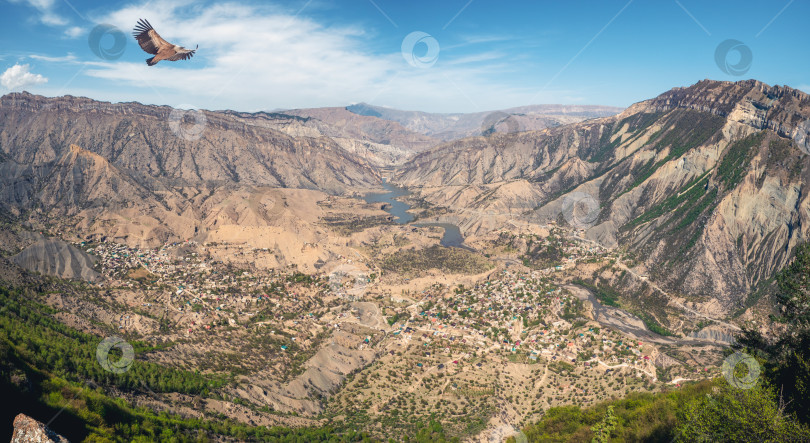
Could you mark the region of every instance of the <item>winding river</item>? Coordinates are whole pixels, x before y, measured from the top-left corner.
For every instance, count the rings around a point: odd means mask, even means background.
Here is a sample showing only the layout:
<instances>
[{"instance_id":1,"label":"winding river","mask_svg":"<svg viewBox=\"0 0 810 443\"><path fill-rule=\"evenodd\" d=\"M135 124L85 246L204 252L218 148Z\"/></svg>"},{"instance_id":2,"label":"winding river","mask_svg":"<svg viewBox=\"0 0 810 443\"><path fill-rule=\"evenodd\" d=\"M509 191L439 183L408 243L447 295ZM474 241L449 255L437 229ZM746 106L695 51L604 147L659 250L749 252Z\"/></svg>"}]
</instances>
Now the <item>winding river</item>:
<instances>
[{"instance_id":1,"label":"winding river","mask_svg":"<svg viewBox=\"0 0 810 443\"><path fill-rule=\"evenodd\" d=\"M383 182L383 186L386 192L382 193L372 193L366 194L363 198L368 203L386 203L385 210L393 216L396 223L401 224L408 224L414 220L414 215L407 212L410 207L410 205L397 199L406 196L410 194L407 189L393 185L387 182ZM437 226L443 228L444 232L440 242L441 246L452 247L457 247L469 249L464 243L463 237L458 226L449 223L429 222L423 223L415 223L414 226Z\"/></svg>"}]
</instances>

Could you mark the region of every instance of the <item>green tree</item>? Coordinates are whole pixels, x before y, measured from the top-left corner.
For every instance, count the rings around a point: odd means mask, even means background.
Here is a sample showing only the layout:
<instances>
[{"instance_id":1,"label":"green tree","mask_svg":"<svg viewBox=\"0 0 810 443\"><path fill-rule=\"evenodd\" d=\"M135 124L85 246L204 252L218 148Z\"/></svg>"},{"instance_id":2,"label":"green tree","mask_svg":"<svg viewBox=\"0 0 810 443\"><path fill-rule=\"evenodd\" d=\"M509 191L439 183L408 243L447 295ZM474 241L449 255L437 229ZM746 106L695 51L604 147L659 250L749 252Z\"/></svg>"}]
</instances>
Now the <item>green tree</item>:
<instances>
[{"instance_id":1,"label":"green tree","mask_svg":"<svg viewBox=\"0 0 810 443\"><path fill-rule=\"evenodd\" d=\"M614 413L614 406L608 406L603 420L590 428L594 434L594 438L592 439L592 443L608 443L610 440L611 432L615 429L617 422L617 418Z\"/></svg>"},{"instance_id":2,"label":"green tree","mask_svg":"<svg viewBox=\"0 0 810 443\"><path fill-rule=\"evenodd\" d=\"M763 384L759 384L751 389L738 389L720 380L717 393L694 399L686 404L679 413L680 424L676 432L676 441L683 442L767 442L806 441L810 440L810 431L792 416L784 412L784 408L778 403L773 389Z\"/></svg>"}]
</instances>

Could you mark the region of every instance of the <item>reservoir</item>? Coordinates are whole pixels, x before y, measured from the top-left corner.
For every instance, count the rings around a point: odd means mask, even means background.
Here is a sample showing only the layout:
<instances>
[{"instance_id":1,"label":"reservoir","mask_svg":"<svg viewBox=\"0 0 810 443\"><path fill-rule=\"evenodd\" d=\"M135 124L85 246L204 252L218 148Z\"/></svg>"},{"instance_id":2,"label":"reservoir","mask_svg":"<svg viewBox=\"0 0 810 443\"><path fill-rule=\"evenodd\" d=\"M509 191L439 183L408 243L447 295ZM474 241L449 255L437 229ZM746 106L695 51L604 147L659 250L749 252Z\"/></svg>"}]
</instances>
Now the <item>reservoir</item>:
<instances>
[{"instance_id":1,"label":"reservoir","mask_svg":"<svg viewBox=\"0 0 810 443\"><path fill-rule=\"evenodd\" d=\"M383 186L387 192L383 193L374 193L366 194L363 198L368 203L383 203L387 204L386 210L394 217L394 221L399 224L405 224L413 222L414 216L406 211L411 207L406 203L396 199L400 197L406 196L410 193L404 188L393 185L387 182L383 182ZM463 242L464 240L457 225L446 223L429 223L416 223L415 226L437 226L444 229L444 233L440 241L440 245L448 247L458 247L469 249Z\"/></svg>"}]
</instances>

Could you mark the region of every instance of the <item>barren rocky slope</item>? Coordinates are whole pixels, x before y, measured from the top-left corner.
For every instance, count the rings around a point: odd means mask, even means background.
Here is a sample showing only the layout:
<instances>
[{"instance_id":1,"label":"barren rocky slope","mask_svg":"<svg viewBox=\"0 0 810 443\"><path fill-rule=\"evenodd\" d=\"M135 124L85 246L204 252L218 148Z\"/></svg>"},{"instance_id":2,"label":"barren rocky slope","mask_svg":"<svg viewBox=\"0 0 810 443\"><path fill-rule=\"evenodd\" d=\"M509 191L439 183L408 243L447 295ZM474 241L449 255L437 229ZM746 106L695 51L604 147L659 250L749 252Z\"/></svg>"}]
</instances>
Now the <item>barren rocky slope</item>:
<instances>
[{"instance_id":1,"label":"barren rocky slope","mask_svg":"<svg viewBox=\"0 0 810 443\"><path fill-rule=\"evenodd\" d=\"M43 274L55 276L67 279L78 279L92 281L100 280L100 276L93 268L95 258L65 242L57 239L43 239L28 247L18 254L9 259L23 268Z\"/></svg>"},{"instance_id":2,"label":"barren rocky slope","mask_svg":"<svg viewBox=\"0 0 810 443\"><path fill-rule=\"evenodd\" d=\"M745 295L787 262L795 245L808 237L810 210L807 187L810 182L810 162L805 144L806 121L810 116L810 95L787 87L772 87L753 80L733 83L705 80L687 88L677 88L631 107L619 115L541 131L476 137L452 142L417 156L397 172L396 181L419 190L420 195L435 204L449 207L468 234L513 223L560 221L564 201L585 199L594 212L583 228L587 237L609 246L627 245L645 261L653 279L670 291L692 296L703 309L725 312L746 305Z\"/></svg>"}]
</instances>

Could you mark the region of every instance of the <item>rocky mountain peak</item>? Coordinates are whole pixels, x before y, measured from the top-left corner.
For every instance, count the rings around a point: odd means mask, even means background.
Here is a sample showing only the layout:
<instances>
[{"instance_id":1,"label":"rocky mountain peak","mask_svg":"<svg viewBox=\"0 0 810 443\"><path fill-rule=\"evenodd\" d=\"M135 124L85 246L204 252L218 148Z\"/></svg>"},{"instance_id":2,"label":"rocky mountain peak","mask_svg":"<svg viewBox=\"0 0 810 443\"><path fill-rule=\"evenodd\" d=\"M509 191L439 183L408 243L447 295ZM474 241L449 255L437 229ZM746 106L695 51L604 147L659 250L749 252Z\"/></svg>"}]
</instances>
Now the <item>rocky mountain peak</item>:
<instances>
[{"instance_id":1,"label":"rocky mountain peak","mask_svg":"<svg viewBox=\"0 0 810 443\"><path fill-rule=\"evenodd\" d=\"M746 124L758 129L770 129L784 137L792 137L800 126L810 118L810 94L787 86L771 86L757 80L745 80L734 82L710 80L706 79L687 87L674 88L652 99L638 103L627 109L624 114L628 115L640 112L667 112L677 108L696 110L716 115L737 122Z\"/></svg>"}]
</instances>

